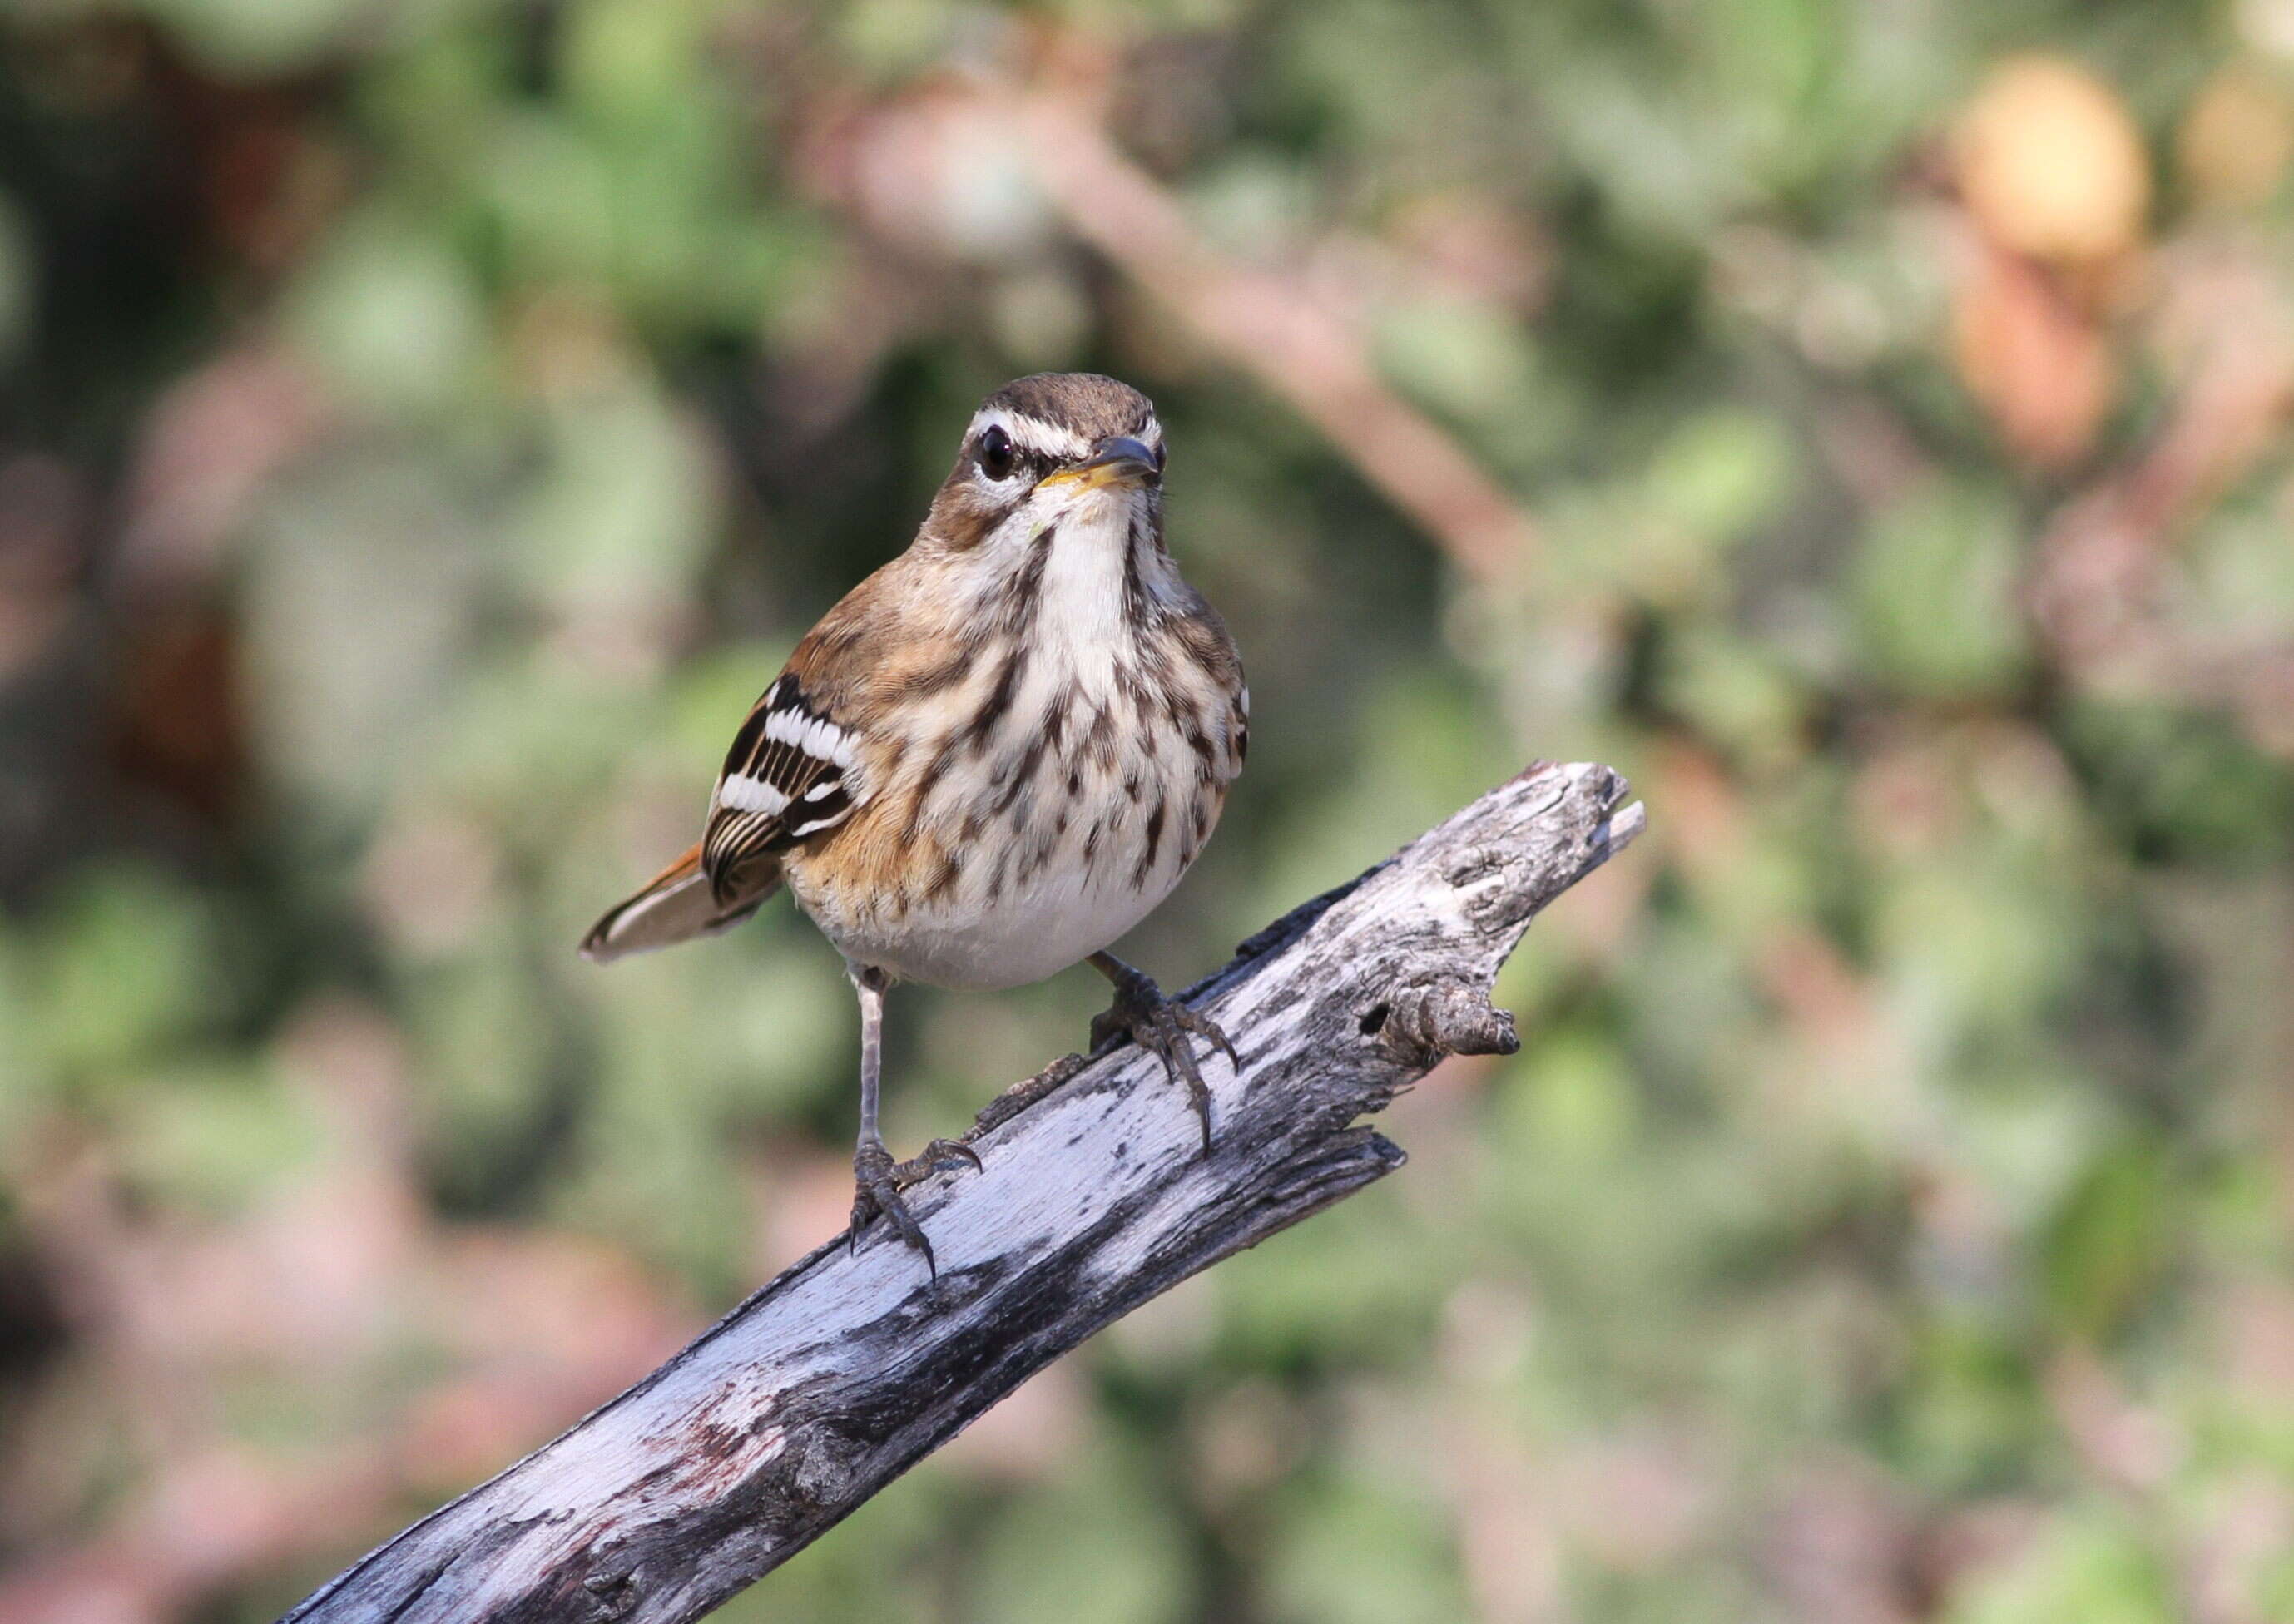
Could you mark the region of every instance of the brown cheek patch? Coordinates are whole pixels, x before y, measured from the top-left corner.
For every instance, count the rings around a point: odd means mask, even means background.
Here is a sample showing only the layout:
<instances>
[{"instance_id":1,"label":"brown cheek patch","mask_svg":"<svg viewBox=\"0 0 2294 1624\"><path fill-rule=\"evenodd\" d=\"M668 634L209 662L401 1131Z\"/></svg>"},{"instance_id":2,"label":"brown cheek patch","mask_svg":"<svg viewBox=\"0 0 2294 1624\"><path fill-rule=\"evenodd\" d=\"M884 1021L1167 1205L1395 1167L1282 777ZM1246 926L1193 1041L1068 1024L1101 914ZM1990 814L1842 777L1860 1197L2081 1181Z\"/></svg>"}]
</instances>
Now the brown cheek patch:
<instances>
[{"instance_id":1,"label":"brown cheek patch","mask_svg":"<svg viewBox=\"0 0 2294 1624\"><path fill-rule=\"evenodd\" d=\"M1013 503L988 500L966 477L952 477L935 499L926 528L940 541L955 550L968 550L979 545L1013 509Z\"/></svg>"}]
</instances>

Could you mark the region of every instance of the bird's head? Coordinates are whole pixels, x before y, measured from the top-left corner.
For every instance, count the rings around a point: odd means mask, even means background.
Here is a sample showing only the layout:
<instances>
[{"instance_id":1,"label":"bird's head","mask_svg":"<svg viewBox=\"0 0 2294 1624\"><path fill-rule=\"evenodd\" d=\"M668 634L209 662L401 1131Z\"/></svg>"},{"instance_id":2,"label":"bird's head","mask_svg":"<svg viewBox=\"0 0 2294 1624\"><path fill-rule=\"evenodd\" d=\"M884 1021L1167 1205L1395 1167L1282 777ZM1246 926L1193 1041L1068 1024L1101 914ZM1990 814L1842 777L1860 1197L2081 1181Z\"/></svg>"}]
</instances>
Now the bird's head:
<instances>
[{"instance_id":1,"label":"bird's head","mask_svg":"<svg viewBox=\"0 0 2294 1624\"><path fill-rule=\"evenodd\" d=\"M935 499L924 533L942 548L959 551L1032 542L1052 525L1159 541L1164 442L1152 404L1142 393L1115 379L1088 373L1045 373L1016 379L986 398L966 430L954 467Z\"/></svg>"}]
</instances>

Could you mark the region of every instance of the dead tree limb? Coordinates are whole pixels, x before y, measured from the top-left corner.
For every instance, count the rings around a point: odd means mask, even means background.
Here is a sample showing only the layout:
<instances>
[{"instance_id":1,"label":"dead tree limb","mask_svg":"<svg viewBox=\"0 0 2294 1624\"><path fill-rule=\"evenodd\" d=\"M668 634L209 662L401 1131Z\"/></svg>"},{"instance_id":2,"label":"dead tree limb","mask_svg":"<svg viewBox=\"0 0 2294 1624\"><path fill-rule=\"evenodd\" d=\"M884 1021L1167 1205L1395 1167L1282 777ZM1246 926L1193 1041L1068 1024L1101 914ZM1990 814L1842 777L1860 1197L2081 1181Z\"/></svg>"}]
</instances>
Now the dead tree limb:
<instances>
[{"instance_id":1,"label":"dead tree limb","mask_svg":"<svg viewBox=\"0 0 2294 1624\"><path fill-rule=\"evenodd\" d=\"M1303 905L1245 943L1233 962L1187 994L1232 1034L1244 1061L1240 1081L1211 1066L1217 1136L1207 1156L1185 1097L1135 1047L1107 1052L1037 1099L1017 1091L989 1106L972 1133L986 1168L935 1178L911 1197L940 1255L936 1285L913 1251L875 1226L850 1256L841 1237L785 1272L659 1369L542 1449L386 1543L289 1614L294 1624L494 1620L691 1620L789 1557L1053 1359L1171 1286L1395 1170L1403 1153L1359 1122L1450 1053L1509 1052L1518 1045L1511 1019L1488 1002L1493 976L1534 914L1639 832L1643 814L1609 769L1540 764L1487 794L1362 877Z\"/></svg>"}]
</instances>

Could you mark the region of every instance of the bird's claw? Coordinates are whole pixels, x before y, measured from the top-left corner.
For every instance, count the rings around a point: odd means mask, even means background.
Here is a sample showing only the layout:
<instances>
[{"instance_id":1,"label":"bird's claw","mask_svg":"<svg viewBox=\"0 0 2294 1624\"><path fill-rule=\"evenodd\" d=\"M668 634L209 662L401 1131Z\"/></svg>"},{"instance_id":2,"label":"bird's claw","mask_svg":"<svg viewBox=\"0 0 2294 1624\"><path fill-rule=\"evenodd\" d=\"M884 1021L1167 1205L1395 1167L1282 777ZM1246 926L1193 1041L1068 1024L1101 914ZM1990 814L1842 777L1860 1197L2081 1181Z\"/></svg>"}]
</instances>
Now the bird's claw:
<instances>
[{"instance_id":1,"label":"bird's claw","mask_svg":"<svg viewBox=\"0 0 2294 1624\"><path fill-rule=\"evenodd\" d=\"M1209 1154L1212 1141L1211 1097L1189 1040L1199 1036L1224 1053L1238 1076L1241 1068L1238 1052L1219 1024L1185 1004L1164 995L1151 978L1134 970L1116 983L1115 1002L1092 1022L1091 1037L1094 1050L1117 1035L1126 1035L1141 1047L1160 1058L1171 1080L1184 1084L1200 1123L1204 1153Z\"/></svg>"},{"instance_id":2,"label":"bird's claw","mask_svg":"<svg viewBox=\"0 0 2294 1624\"><path fill-rule=\"evenodd\" d=\"M848 1238L848 1254L856 1249L858 1234L879 1214L889 1218L904 1240L922 1252L931 1279L937 1279L936 1260L928 1239L900 1193L933 1173L965 1165L979 1172L982 1165L975 1149L960 1141L936 1138L916 1157L897 1164L882 1142L861 1145L855 1157L856 1193Z\"/></svg>"}]
</instances>

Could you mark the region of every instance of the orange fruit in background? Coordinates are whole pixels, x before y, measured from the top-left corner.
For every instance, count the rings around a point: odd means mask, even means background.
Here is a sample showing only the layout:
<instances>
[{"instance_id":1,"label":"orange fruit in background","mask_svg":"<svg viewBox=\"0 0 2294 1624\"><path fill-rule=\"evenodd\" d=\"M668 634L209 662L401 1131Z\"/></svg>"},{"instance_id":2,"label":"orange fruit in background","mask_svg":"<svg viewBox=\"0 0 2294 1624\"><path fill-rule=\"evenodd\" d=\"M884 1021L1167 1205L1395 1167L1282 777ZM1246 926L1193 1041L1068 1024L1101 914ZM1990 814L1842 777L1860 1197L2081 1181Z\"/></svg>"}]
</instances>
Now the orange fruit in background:
<instances>
[{"instance_id":1,"label":"orange fruit in background","mask_svg":"<svg viewBox=\"0 0 2294 1624\"><path fill-rule=\"evenodd\" d=\"M2139 241L2151 195L2150 165L2139 132L2117 94L2087 71L2061 58L2028 55L2008 58L1996 67L1955 124L1950 144L1964 198L1991 239L2017 252L2052 262L2093 262L2116 256Z\"/></svg>"}]
</instances>

